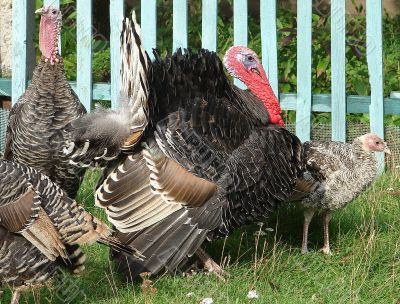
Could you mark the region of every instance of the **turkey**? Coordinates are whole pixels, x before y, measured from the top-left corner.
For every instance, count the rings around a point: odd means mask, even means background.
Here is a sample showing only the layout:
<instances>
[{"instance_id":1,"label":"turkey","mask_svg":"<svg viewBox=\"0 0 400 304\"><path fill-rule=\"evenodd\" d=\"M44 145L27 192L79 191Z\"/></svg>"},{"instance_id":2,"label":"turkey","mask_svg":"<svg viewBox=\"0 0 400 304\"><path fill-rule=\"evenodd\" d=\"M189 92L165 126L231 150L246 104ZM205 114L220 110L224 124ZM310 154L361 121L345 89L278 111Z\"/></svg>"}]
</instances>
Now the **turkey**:
<instances>
[{"instance_id":1,"label":"turkey","mask_svg":"<svg viewBox=\"0 0 400 304\"><path fill-rule=\"evenodd\" d=\"M373 152L380 152L391 153L385 142L375 134L366 134L357 138L351 143L312 141L308 141L303 144L303 156L307 169L297 181L295 190L289 200L298 201L304 209L304 225L303 232L302 253L308 253L308 230L311 219L316 211L322 212L324 243L322 250L325 254L330 254L328 225L331 218L331 211L344 207L358 196L366 187L372 183L377 174L377 163ZM269 112L275 114L275 120L270 119L270 123L275 123L283 126L280 110L276 105L276 98L269 84L261 81L248 82L248 87L265 105ZM232 64L228 63L229 53L244 52L247 48L240 46L236 46L228 50L225 63L230 74L239 79L245 79L248 73L246 69L240 68L231 69ZM252 58L258 61L254 52Z\"/></svg>"},{"instance_id":2,"label":"turkey","mask_svg":"<svg viewBox=\"0 0 400 304\"><path fill-rule=\"evenodd\" d=\"M0 288L6 286L12 286L15 290L12 303L18 303L19 294L21 290L32 287L40 286L50 279L60 266L55 260L61 257L65 264L74 263L69 258L66 251L66 245L78 245L98 241L120 250L139 256L137 252L127 246L122 245L116 240L109 236L111 232L107 226L82 208L78 206L76 202L68 197L64 191L47 177L30 167L1 159L0 164ZM85 258L78 251L72 259L81 260Z\"/></svg>"},{"instance_id":3,"label":"turkey","mask_svg":"<svg viewBox=\"0 0 400 304\"><path fill-rule=\"evenodd\" d=\"M381 152L390 153L386 143L375 134L369 133L354 139L353 143L309 141L304 143L304 156L307 162L308 173L304 174L303 178L299 179L297 185L295 192L290 200L298 200L301 205L304 209L304 223L303 232L302 253L308 253L308 231L309 225L314 214L318 210L322 215L324 243L322 250L324 254L331 254L329 239L329 232L328 228L331 217L331 212L337 209L343 208L367 188L374 180L377 175L377 164L374 152Z\"/></svg>"},{"instance_id":4,"label":"turkey","mask_svg":"<svg viewBox=\"0 0 400 304\"><path fill-rule=\"evenodd\" d=\"M144 256L143 260L122 253L112 252L118 270L130 281L143 272L158 273L164 269L175 271L184 260L198 251L205 240L211 240L228 235L236 228L250 223L267 215L288 199L294 188L296 179L301 174L304 165L301 161L302 147L297 137L279 126L269 124L267 108L253 94L236 88L225 75L223 65L216 53L203 50L196 52L178 50L175 54L162 59L155 51L155 60L149 68L146 79L149 89L147 108L149 120L140 142L132 149L119 154L118 158L107 165L96 193L96 204L105 209L110 221L118 231L115 235L122 243L130 245L140 251ZM245 52L240 52L229 58L233 68L244 67L248 72L247 83L257 81L268 82L261 65ZM136 30L137 24L123 27Z\"/></svg>"},{"instance_id":5,"label":"turkey","mask_svg":"<svg viewBox=\"0 0 400 304\"><path fill-rule=\"evenodd\" d=\"M63 60L58 54L58 37L61 25L62 15L60 10L52 6L48 6L35 11L41 15L39 34L39 45L42 57L33 73L32 81L25 92L19 99L10 112L9 123L7 131L4 158L16 162L29 165L44 174L66 191L69 197L75 198L84 173L82 169L69 163L68 157L60 152L68 134L61 130L69 123L87 113L67 81L64 73Z\"/></svg>"}]
</instances>

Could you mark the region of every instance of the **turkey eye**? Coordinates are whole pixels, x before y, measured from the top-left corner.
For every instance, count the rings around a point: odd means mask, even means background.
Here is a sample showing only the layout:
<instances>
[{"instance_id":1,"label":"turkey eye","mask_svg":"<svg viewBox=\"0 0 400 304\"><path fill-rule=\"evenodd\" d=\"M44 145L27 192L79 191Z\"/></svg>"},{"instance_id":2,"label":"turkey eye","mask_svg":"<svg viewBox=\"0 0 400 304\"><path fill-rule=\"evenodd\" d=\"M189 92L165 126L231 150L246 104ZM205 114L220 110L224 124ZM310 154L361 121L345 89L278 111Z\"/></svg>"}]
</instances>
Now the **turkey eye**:
<instances>
[{"instance_id":1,"label":"turkey eye","mask_svg":"<svg viewBox=\"0 0 400 304\"><path fill-rule=\"evenodd\" d=\"M56 11L54 10L53 9L52 14L56 14Z\"/></svg>"},{"instance_id":2,"label":"turkey eye","mask_svg":"<svg viewBox=\"0 0 400 304\"><path fill-rule=\"evenodd\" d=\"M247 57L248 61L252 62L254 60L253 56L249 56Z\"/></svg>"},{"instance_id":3,"label":"turkey eye","mask_svg":"<svg viewBox=\"0 0 400 304\"><path fill-rule=\"evenodd\" d=\"M376 141L377 146L379 144L381 143L378 141Z\"/></svg>"}]
</instances>

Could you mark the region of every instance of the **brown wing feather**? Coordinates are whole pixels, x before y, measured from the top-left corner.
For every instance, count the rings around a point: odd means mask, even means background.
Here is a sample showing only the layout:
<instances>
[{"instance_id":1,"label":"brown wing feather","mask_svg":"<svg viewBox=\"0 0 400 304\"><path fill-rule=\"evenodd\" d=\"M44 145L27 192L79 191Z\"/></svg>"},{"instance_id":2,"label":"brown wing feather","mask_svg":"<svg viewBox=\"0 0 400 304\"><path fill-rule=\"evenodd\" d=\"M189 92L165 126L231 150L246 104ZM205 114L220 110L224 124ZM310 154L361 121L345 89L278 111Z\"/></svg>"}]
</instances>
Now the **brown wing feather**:
<instances>
[{"instance_id":1,"label":"brown wing feather","mask_svg":"<svg viewBox=\"0 0 400 304\"><path fill-rule=\"evenodd\" d=\"M185 206L192 207L202 206L217 190L216 185L192 174L177 163L165 156L154 140L150 145L145 145L143 150L133 155L128 156L107 178L97 190L96 203L99 207L105 208L110 222L114 224L119 231L126 232L137 231L147 227L165 218Z\"/></svg>"},{"instance_id":2,"label":"brown wing feather","mask_svg":"<svg viewBox=\"0 0 400 304\"><path fill-rule=\"evenodd\" d=\"M21 235L25 237L29 241L36 247L49 259L53 261L59 256L67 258L65 251L65 247L62 241L59 233L51 220L44 210L40 206L37 219L33 222L31 226L25 230L21 232Z\"/></svg>"},{"instance_id":3,"label":"brown wing feather","mask_svg":"<svg viewBox=\"0 0 400 304\"><path fill-rule=\"evenodd\" d=\"M318 185L320 183L313 179L311 180L307 180L303 178L298 178L296 181L296 185L294 190L290 197L288 199L289 202L292 202L301 200L306 197L315 190L315 189Z\"/></svg>"},{"instance_id":4,"label":"brown wing feather","mask_svg":"<svg viewBox=\"0 0 400 304\"><path fill-rule=\"evenodd\" d=\"M0 206L0 224L11 232L19 232L33 223L38 214L40 203L41 205L40 198L36 192L31 189L33 188L29 188L25 193L6 205Z\"/></svg>"}]
</instances>

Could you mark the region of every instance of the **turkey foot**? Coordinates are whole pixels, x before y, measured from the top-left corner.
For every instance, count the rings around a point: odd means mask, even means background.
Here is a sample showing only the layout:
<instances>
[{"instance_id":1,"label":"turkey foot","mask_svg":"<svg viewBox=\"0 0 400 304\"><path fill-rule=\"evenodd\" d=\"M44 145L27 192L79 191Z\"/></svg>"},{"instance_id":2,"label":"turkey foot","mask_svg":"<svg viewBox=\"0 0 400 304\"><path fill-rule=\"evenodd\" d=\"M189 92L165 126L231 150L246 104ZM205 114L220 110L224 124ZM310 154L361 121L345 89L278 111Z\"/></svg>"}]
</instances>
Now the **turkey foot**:
<instances>
[{"instance_id":1,"label":"turkey foot","mask_svg":"<svg viewBox=\"0 0 400 304\"><path fill-rule=\"evenodd\" d=\"M218 278L224 281L225 281L225 276L229 275L224 271L220 265L215 262L203 249L199 248L196 252L196 254L203 263L204 264L204 268L208 271L215 274Z\"/></svg>"}]
</instances>

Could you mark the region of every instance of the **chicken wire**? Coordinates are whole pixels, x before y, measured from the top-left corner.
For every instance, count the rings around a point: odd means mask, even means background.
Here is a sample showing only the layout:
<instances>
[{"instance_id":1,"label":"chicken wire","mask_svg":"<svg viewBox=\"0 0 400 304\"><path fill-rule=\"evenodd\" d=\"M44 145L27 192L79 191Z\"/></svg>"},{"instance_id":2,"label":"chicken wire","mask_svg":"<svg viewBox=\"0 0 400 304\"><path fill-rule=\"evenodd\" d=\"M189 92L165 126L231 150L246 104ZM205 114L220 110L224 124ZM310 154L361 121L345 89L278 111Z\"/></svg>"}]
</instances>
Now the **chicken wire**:
<instances>
[{"instance_id":1,"label":"chicken wire","mask_svg":"<svg viewBox=\"0 0 400 304\"><path fill-rule=\"evenodd\" d=\"M1 108L0 109L0 155L2 155L4 148L5 138L8 120L9 111L5 109Z\"/></svg>"},{"instance_id":2,"label":"chicken wire","mask_svg":"<svg viewBox=\"0 0 400 304\"><path fill-rule=\"evenodd\" d=\"M385 161L389 168L400 166L400 127L396 126L385 126L385 139L391 151L391 155L386 155ZM332 129L330 124L313 124L311 131L311 140L322 140L327 141L331 140ZM368 124L352 123L348 123L347 128L346 141L351 142L355 138L362 135L370 132L370 127ZM287 124L286 126L291 132L295 132L295 124Z\"/></svg>"}]
</instances>

